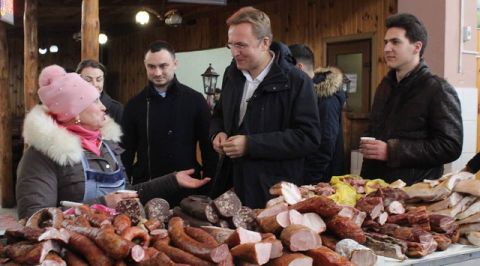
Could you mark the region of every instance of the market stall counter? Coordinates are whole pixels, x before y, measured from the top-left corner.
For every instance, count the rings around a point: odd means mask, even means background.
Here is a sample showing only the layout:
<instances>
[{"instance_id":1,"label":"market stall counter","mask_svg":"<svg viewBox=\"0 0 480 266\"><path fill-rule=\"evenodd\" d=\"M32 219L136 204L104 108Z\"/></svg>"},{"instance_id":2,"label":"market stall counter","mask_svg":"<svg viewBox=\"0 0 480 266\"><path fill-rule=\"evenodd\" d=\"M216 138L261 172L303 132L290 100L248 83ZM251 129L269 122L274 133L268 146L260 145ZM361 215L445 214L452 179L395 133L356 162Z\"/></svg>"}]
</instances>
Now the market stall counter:
<instances>
[{"instance_id":1,"label":"market stall counter","mask_svg":"<svg viewBox=\"0 0 480 266\"><path fill-rule=\"evenodd\" d=\"M388 265L480 265L480 190L472 189L480 186L480 180L475 179L470 173L447 174L438 180L426 180L408 187L400 181L389 184L380 179L367 180L351 175L333 177L329 183L301 186L286 182L280 182L270 188L271 199L262 210L245 207L232 189L214 199L201 195L192 195L183 199L178 206L170 206L164 199L156 198L143 205L138 200L128 199L120 202L115 210L101 205L74 204L72 208L63 211L54 207L42 209L27 219L19 222L19 226L5 230L5 237L9 241L0 243L0 264L15 265L35 265L44 263L57 262L61 265L71 265L72 259L95 265L101 260L104 265L174 265L178 263L194 265L303 265L361 266Z\"/></svg>"}]
</instances>

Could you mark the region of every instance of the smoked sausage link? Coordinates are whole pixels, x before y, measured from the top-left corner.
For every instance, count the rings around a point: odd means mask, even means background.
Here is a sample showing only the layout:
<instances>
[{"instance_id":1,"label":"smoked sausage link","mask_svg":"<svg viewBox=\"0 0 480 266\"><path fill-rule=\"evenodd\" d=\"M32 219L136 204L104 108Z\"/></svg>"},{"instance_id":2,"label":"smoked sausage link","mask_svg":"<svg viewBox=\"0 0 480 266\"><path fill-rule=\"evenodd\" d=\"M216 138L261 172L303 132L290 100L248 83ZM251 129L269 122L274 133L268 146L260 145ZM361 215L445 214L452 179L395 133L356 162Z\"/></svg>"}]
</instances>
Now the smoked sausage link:
<instances>
[{"instance_id":1,"label":"smoked sausage link","mask_svg":"<svg viewBox=\"0 0 480 266\"><path fill-rule=\"evenodd\" d=\"M208 246L194 239L185 233L183 220L179 217L172 217L169 222L169 231L170 237L173 243L179 248L203 259L218 263L224 260L228 257L229 251L228 246L224 244L217 247Z\"/></svg>"}]
</instances>

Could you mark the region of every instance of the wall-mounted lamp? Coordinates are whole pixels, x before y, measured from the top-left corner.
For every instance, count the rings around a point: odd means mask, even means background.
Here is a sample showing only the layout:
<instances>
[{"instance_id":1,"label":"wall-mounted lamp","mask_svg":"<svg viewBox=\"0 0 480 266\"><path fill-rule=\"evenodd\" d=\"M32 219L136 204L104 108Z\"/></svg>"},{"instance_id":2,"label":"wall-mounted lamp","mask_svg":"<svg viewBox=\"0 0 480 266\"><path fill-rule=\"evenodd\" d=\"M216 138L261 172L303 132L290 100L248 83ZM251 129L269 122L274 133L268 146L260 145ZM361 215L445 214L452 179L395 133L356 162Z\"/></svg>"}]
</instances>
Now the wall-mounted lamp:
<instances>
[{"instance_id":1,"label":"wall-mounted lamp","mask_svg":"<svg viewBox=\"0 0 480 266\"><path fill-rule=\"evenodd\" d=\"M182 17L177 9L173 9L168 11L165 13L165 24L171 26L175 27L181 25L182 23L183 18Z\"/></svg>"},{"instance_id":2,"label":"wall-mounted lamp","mask_svg":"<svg viewBox=\"0 0 480 266\"><path fill-rule=\"evenodd\" d=\"M151 8L147 7L143 7L141 10L136 13L135 18L136 23L140 24L141 25L145 25L149 23L151 14L153 15L159 20L165 23L166 25L171 26L177 26L181 24L183 20L183 19L178 10L174 9L167 11L164 16L158 13L158 12Z\"/></svg>"},{"instance_id":3,"label":"wall-mounted lamp","mask_svg":"<svg viewBox=\"0 0 480 266\"><path fill-rule=\"evenodd\" d=\"M207 96L207 102L210 108L212 109L215 104L215 96L217 88L216 87L217 81L219 74L217 74L213 68L210 62L209 66L203 74L201 74L201 75L203 79L204 92Z\"/></svg>"}]
</instances>

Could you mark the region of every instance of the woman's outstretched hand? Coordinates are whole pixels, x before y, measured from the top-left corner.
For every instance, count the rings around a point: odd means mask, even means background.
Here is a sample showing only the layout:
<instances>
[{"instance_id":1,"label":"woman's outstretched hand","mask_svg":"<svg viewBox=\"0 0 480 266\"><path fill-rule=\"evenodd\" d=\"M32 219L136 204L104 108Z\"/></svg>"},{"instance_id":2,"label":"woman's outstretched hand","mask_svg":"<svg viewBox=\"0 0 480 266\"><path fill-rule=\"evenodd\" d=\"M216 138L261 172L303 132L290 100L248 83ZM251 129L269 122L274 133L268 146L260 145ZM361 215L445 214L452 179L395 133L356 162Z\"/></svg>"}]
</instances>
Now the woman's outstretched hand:
<instances>
[{"instance_id":1,"label":"woman's outstretched hand","mask_svg":"<svg viewBox=\"0 0 480 266\"><path fill-rule=\"evenodd\" d=\"M192 178L191 176L194 172L194 169L190 169L188 170L180 171L175 174L176 179L180 187L192 189L201 187L207 183L212 179L208 177L201 179Z\"/></svg>"}]
</instances>

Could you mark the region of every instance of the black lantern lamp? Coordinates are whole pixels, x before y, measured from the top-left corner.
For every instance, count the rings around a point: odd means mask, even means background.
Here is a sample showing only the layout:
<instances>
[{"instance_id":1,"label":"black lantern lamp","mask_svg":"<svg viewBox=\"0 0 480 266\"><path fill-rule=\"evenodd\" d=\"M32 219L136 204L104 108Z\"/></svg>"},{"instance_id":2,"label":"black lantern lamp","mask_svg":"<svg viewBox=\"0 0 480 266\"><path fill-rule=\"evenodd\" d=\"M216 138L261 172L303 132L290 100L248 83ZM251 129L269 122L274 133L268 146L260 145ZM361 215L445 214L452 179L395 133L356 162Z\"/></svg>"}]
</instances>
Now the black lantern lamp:
<instances>
[{"instance_id":1,"label":"black lantern lamp","mask_svg":"<svg viewBox=\"0 0 480 266\"><path fill-rule=\"evenodd\" d=\"M204 92L207 96L207 102L211 109L213 107L215 103L215 95L217 80L219 75L217 74L213 68L210 63L208 68L206 70L202 75L204 88Z\"/></svg>"}]
</instances>

